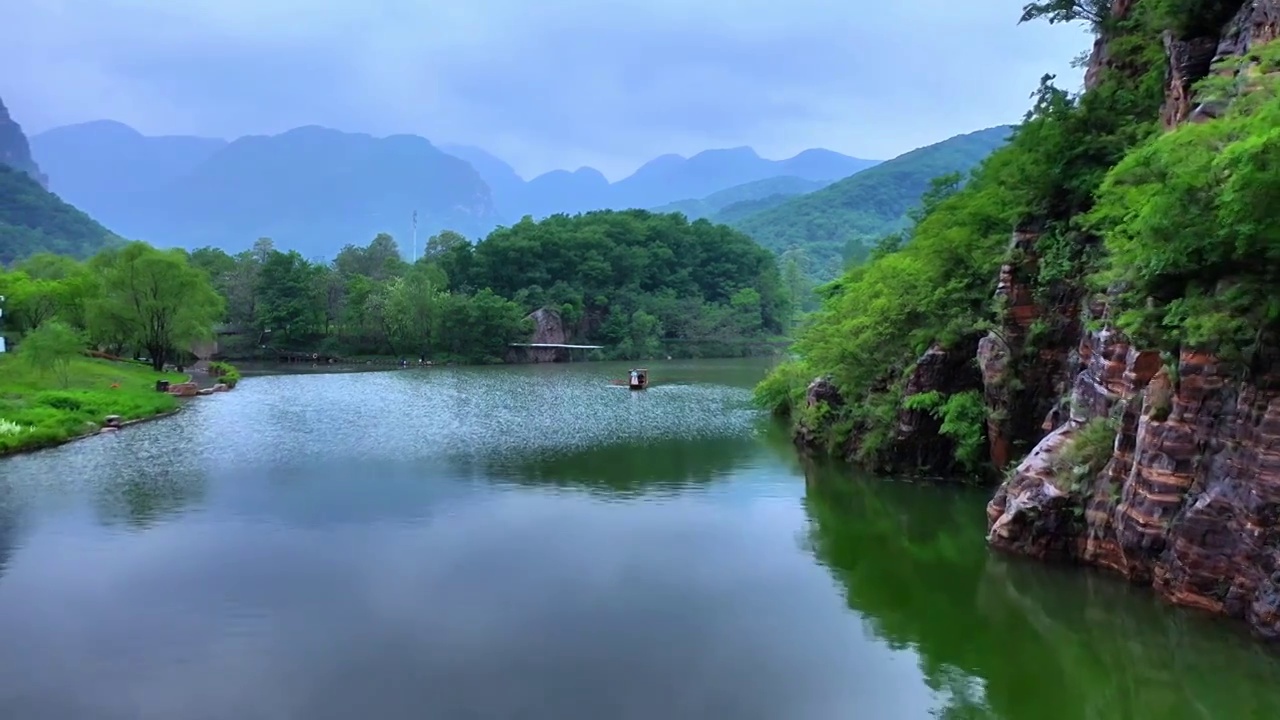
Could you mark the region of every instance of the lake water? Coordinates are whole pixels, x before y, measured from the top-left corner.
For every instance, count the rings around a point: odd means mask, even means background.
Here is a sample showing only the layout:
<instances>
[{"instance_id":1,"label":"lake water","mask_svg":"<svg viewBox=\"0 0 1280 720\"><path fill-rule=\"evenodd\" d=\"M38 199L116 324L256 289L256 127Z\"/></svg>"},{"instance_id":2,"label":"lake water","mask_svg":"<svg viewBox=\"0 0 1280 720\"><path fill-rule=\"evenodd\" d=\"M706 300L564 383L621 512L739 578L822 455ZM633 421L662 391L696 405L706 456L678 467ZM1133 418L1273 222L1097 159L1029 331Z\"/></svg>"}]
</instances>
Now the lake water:
<instances>
[{"instance_id":1,"label":"lake water","mask_svg":"<svg viewBox=\"0 0 1280 720\"><path fill-rule=\"evenodd\" d=\"M656 362L645 393L607 386L625 367L593 364L250 378L231 394L199 399L173 418L0 463L0 717L15 720L286 720L456 718L575 720L1003 718L1007 720L1280 718L1280 664L1232 624L1173 608L1108 577L995 556L983 546L985 491L875 480L800 461L779 425L749 407L749 388L765 371L759 362Z\"/></svg>"}]
</instances>

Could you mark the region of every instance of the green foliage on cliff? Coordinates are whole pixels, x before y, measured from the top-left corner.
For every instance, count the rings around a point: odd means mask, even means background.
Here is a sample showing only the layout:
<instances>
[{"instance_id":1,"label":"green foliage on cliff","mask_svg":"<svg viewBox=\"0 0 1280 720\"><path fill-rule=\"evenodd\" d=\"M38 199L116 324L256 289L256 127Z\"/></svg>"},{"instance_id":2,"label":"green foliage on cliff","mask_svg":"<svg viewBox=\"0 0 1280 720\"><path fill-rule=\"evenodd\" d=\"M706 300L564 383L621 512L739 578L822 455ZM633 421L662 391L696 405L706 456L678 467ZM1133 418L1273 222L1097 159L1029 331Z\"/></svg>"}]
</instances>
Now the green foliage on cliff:
<instances>
[{"instance_id":1,"label":"green foliage on cliff","mask_svg":"<svg viewBox=\"0 0 1280 720\"><path fill-rule=\"evenodd\" d=\"M1053 479L1059 489L1065 492L1077 491L1086 486L1102 471L1113 456L1118 429L1118 422L1108 417L1094 417L1079 427L1063 448L1053 459Z\"/></svg>"},{"instance_id":2,"label":"green foliage on cliff","mask_svg":"<svg viewBox=\"0 0 1280 720\"><path fill-rule=\"evenodd\" d=\"M1275 213L1280 198L1280 82L1273 73L1280 71L1280 43L1272 43L1222 69L1230 74L1212 76L1199 87L1202 100L1226 106L1220 118L1186 125L1143 144L1113 169L1099 192L1099 202L1089 221L1106 239L1105 270L1098 275L1099 287L1121 288L1111 296L1118 327L1143 344L1168 350L1187 345L1243 361L1275 342L1280 320L1280 216Z\"/></svg>"},{"instance_id":3,"label":"green foliage on cliff","mask_svg":"<svg viewBox=\"0 0 1280 720\"><path fill-rule=\"evenodd\" d=\"M1019 147L1036 142L1039 125L1031 122L1014 137L1009 148L995 152L966 187L929 209L910 233L908 243L850 271L823 290L827 297L799 335L793 349L800 359L779 367L757 390L757 399L784 414L799 406L805 383L818 374L829 374L846 401L837 418L823 418L824 424L839 425L859 434L858 459L874 463L890 442L889 429L901 400L902 382L913 361L934 342L950 347L967 338L989 314L991 287L1016 214L1010 175L1018 170ZM830 439L833 447L844 447L848 433L838 433Z\"/></svg>"},{"instance_id":4,"label":"green foliage on cliff","mask_svg":"<svg viewBox=\"0 0 1280 720\"><path fill-rule=\"evenodd\" d=\"M834 411L822 413L824 426L842 430L827 436L831 447L877 467L892 453L898 411L904 407L903 389L918 356L932 344L972 353L978 337L997 325L1005 309L991 303L998 268L1007 258L1009 232L1018 224L1042 233L1036 249L1043 254L1036 283L1049 296L1064 297L1097 262L1099 243L1076 219L1092 208L1094 195L1111 168L1132 148L1154 135L1164 88L1165 60L1154 13L1140 4L1133 15L1121 20L1098 16L1096 24L1107 29L1109 66L1100 69L1098 84L1088 93L1075 96L1056 87L1048 75L1035 95L1033 107L1008 144L984 161L964 188L925 207L904 242L889 241L864 265L852 269L824 289L825 300L794 343L797 360L776 370L757 390L757 401L808 425L814 410L801 408L804 383L818 375L829 375L846 402ZM955 415L946 419L960 466L975 467L984 460L985 413L970 412L978 406L970 390L956 391ZM1084 19L1080 2L1027 7L1031 16L1061 20ZM944 408L953 398L931 397L931 408Z\"/></svg>"}]
</instances>

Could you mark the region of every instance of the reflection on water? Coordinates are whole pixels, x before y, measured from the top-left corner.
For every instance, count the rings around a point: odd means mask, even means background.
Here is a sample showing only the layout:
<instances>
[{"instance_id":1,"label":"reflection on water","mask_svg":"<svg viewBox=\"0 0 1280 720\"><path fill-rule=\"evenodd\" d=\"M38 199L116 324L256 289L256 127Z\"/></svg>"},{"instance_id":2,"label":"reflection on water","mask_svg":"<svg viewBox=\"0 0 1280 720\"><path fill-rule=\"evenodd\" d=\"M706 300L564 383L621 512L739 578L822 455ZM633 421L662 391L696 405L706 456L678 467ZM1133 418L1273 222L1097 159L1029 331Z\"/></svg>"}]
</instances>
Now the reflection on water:
<instances>
[{"instance_id":1,"label":"reflection on water","mask_svg":"<svg viewBox=\"0 0 1280 720\"><path fill-rule=\"evenodd\" d=\"M639 718L1126 718L1275 717L1277 665L1246 638L1201 616L1175 611L1109 579L990 556L983 543L983 492L871 480L799 460L784 429L749 408L749 389L765 368L752 362L655 363L652 389L637 393L608 386L626 367L595 364L250 378L231 394L202 398L173 418L0 464L0 718L149 718Z\"/></svg>"},{"instance_id":2,"label":"reflection on water","mask_svg":"<svg viewBox=\"0 0 1280 720\"><path fill-rule=\"evenodd\" d=\"M1280 717L1280 667L1275 656L1231 625L1162 604L1145 591L1089 571L1049 566L987 553L978 526L986 494L949 487L850 478L847 468L810 467L806 509L812 521L810 540L815 554L843 585L850 608L865 616L872 631L896 647L909 647L919 654L921 672L947 704L943 718L1249 718Z\"/></svg>"}]
</instances>

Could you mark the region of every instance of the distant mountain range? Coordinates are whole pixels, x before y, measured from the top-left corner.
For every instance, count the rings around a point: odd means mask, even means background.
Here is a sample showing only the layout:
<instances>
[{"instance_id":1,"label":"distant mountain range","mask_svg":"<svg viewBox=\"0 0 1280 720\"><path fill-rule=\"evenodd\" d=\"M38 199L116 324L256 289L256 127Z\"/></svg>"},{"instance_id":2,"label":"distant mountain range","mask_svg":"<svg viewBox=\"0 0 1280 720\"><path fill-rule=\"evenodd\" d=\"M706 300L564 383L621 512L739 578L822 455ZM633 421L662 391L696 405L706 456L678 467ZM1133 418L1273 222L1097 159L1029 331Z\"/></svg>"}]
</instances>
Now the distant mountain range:
<instances>
[{"instance_id":1,"label":"distant mountain range","mask_svg":"<svg viewBox=\"0 0 1280 720\"><path fill-rule=\"evenodd\" d=\"M231 142L197 137L147 137L118 122L98 121L46 131L31 138L32 152L51 177L51 188L123 235L162 245L192 247L215 245L233 251L249 248L258 237L272 237L280 246L330 258L345 244L362 244L385 230L406 241L415 209L424 234L448 227L473 236L484 234L499 222L488 186L467 162L443 152L425 139L407 134L382 138L312 126L297 128L276 136L246 136Z\"/></svg>"},{"instance_id":2,"label":"distant mountain range","mask_svg":"<svg viewBox=\"0 0 1280 720\"><path fill-rule=\"evenodd\" d=\"M450 145L439 147L420 137L404 135L381 138L311 126L272 136L250 136L231 141L193 137L148 137L121 123L104 120L57 128L31 138L32 153L50 177L51 189L125 235L164 245L194 246L213 244L233 250L248 247L259 236L271 236L280 246L299 249L305 254L331 256L346 243L362 243L378 232L392 232L405 247L412 213L417 209L421 237L448 227L475 238L529 214L534 218L599 209L648 208L723 193L735 203L814 189L877 164L826 150L808 150L786 160L767 160L748 147L702 152L688 158L668 154L648 162L630 176L612 184L595 168L552 171L524 181L508 163L477 147Z\"/></svg>"},{"instance_id":3,"label":"distant mountain range","mask_svg":"<svg viewBox=\"0 0 1280 720\"><path fill-rule=\"evenodd\" d=\"M597 169L586 167L574 171L555 170L524 181L510 165L482 149L471 146L447 145L444 150L469 162L491 187L499 213L513 221L527 214L537 218L561 212L571 213L604 208L650 208L678 201L702 197L740 185L781 177L795 177L816 188L875 165L878 161L858 159L824 149L809 149L789 159L775 161L762 158L750 147L705 151L688 158L673 154L663 155L643 165L631 175L612 184Z\"/></svg>"},{"instance_id":4,"label":"distant mountain range","mask_svg":"<svg viewBox=\"0 0 1280 720\"><path fill-rule=\"evenodd\" d=\"M23 203L10 202L0 223L0 262L43 247L83 255L116 238L112 232L164 246L218 246L233 252L250 247L258 237L271 237L282 248L297 249L309 257L333 257L344 244L363 244L379 232L390 232L408 252L411 217L416 209L419 241L446 227L474 238L524 217L607 209L645 208L733 225L777 253L802 248L815 277L831 277L842 265L853 247L902 228L932 178L951 172L967 172L1005 141L1012 128L1004 126L958 136L884 162L858 159L827 150L807 150L786 160L767 160L745 147L657 157L614 184L593 168L551 171L526 181L506 162L478 147L434 144L413 134L380 138L307 125L275 136L248 136L233 140L179 136L150 137L116 121L98 121L52 129L28 140L0 103L0 161L27 176L3 175L6 192Z\"/></svg>"}]
</instances>

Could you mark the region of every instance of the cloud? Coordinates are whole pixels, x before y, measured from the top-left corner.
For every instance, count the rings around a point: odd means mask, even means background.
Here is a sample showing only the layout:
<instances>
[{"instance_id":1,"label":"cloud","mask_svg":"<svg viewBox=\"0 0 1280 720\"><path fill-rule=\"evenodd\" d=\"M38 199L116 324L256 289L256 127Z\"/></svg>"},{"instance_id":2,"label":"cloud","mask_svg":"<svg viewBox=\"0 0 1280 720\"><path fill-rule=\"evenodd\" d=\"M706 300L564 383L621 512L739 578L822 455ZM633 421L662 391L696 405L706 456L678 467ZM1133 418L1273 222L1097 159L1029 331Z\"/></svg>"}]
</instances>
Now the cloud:
<instances>
[{"instance_id":1,"label":"cloud","mask_svg":"<svg viewBox=\"0 0 1280 720\"><path fill-rule=\"evenodd\" d=\"M145 132L234 136L315 124L376 133L415 132L437 140L480 145L510 160L524 174L591 163L614 178L659 153L748 145L774 158L821 145L864 157L884 158L962 132L1018 119L1042 73L1058 72L1079 82L1068 61L1089 42L1082 29L1016 24L1022 0L959 3L949 0L898 0L892 3L740 0L542 0L474 0L458 3L387 0L366 4L345 0L194 0L166 4L150 0L43 0L9 8L0 39L0 62L19 71L0 80L0 95L30 130L105 117L127 122Z\"/></svg>"}]
</instances>

